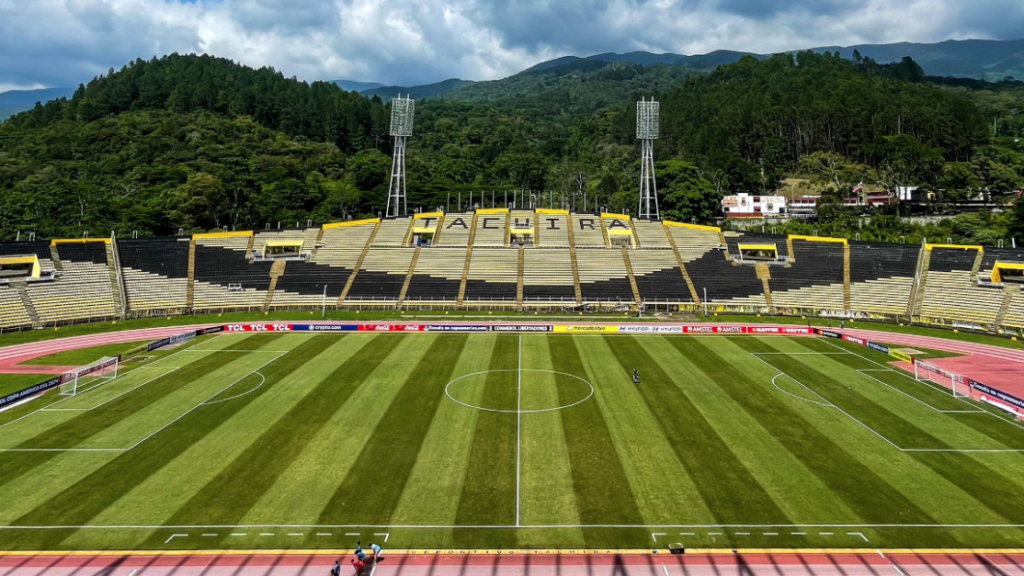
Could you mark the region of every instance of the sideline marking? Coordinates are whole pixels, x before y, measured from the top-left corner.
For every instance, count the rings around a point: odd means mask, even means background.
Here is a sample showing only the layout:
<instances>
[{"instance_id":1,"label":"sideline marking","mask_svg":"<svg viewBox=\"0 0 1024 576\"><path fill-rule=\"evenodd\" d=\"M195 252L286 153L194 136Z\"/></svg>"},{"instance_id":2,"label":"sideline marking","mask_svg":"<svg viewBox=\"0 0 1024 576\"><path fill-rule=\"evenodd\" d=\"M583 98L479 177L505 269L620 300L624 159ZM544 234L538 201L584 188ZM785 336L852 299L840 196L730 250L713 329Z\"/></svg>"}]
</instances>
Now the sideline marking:
<instances>
[{"instance_id":1,"label":"sideline marking","mask_svg":"<svg viewBox=\"0 0 1024 576\"><path fill-rule=\"evenodd\" d=\"M177 534L172 534L165 542L165 544L170 543L174 538L179 537L187 538L189 534L179 534L175 533Z\"/></svg>"},{"instance_id":2,"label":"sideline marking","mask_svg":"<svg viewBox=\"0 0 1024 576\"><path fill-rule=\"evenodd\" d=\"M518 342L518 358L517 381L517 449L516 455L517 459L516 508L516 526L520 526L520 505L521 501L520 497L521 483L521 418L522 414L521 407L521 403L522 349L522 335L519 335Z\"/></svg>"},{"instance_id":3,"label":"sideline marking","mask_svg":"<svg viewBox=\"0 0 1024 576\"><path fill-rule=\"evenodd\" d=\"M390 533L374 533L375 536L384 536L384 541L386 544L390 536Z\"/></svg>"},{"instance_id":4,"label":"sideline marking","mask_svg":"<svg viewBox=\"0 0 1024 576\"><path fill-rule=\"evenodd\" d=\"M574 528L639 529L718 529L751 528L761 529L830 528L850 529L899 528L930 529L999 529L1024 528L1024 523L930 524L912 523L846 524L638 524L521 524L520 529L565 529ZM419 524L356 525L350 524L278 524L214 525L188 524L179 525L0 525L0 531L37 530L68 530L72 529L109 530L201 529L269 529L273 528L292 529L353 529L357 528L380 529L509 529L518 527L510 524L501 525ZM345 533L346 536L359 536L361 533ZM864 537L859 531L848 534ZM835 532L818 532L822 535L831 535ZM694 535L694 533L679 533L683 535Z\"/></svg>"},{"instance_id":5,"label":"sideline marking","mask_svg":"<svg viewBox=\"0 0 1024 576\"><path fill-rule=\"evenodd\" d=\"M651 534L653 542L657 542L657 536L664 536L668 534L664 533L653 533Z\"/></svg>"}]
</instances>

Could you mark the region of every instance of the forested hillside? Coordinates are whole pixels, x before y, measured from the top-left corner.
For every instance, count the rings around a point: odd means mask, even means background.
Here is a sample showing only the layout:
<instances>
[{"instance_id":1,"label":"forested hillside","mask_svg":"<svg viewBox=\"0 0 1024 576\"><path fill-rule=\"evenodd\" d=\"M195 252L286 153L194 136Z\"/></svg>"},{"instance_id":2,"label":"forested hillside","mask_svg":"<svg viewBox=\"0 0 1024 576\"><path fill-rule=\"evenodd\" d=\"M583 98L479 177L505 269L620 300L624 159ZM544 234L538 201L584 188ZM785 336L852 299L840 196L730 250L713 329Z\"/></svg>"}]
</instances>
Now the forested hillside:
<instances>
[{"instance_id":1,"label":"forested hillside","mask_svg":"<svg viewBox=\"0 0 1024 576\"><path fill-rule=\"evenodd\" d=\"M634 100L655 94L662 103L662 136L655 149L663 209L670 218L712 221L721 195L731 191L773 191L785 174L801 174L842 195L861 180L883 186L926 185L964 195L983 189L998 193L1019 187L1024 173L1024 149L1013 139L1020 134L1018 90L934 85L912 60L890 65L809 53L745 59L706 75L666 66L572 64L463 88L464 98L420 101L408 155L409 205L433 209L472 191L533 190L538 197L586 192L588 201L616 211L633 208L639 166ZM0 125L0 238L33 231L40 237L121 234L166 234L218 227L257 228L371 215L383 210L390 166L387 104L323 82L306 84L269 69L255 70L213 57L172 55L146 62L140 60L80 87L71 99L49 102ZM838 208L825 218L840 223L849 217ZM990 140L993 121L1002 140Z\"/></svg>"}]
</instances>

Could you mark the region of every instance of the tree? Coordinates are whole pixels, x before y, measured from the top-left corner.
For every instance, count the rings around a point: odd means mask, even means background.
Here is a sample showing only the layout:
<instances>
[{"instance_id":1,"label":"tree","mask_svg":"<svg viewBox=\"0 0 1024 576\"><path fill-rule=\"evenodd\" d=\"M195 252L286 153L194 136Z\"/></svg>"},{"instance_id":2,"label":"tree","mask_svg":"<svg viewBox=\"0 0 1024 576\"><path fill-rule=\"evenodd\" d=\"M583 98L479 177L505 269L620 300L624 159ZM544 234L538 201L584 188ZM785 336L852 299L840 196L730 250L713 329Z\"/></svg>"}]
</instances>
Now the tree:
<instances>
[{"instance_id":1,"label":"tree","mask_svg":"<svg viewBox=\"0 0 1024 576\"><path fill-rule=\"evenodd\" d=\"M944 164L941 178L939 180L939 187L945 189L945 198L957 202L968 200L974 197L981 188L981 182L977 177L971 164L964 162L954 162Z\"/></svg>"},{"instance_id":2,"label":"tree","mask_svg":"<svg viewBox=\"0 0 1024 576\"><path fill-rule=\"evenodd\" d=\"M869 149L878 164L879 181L891 192L895 192L897 188L918 185L928 185L941 166L942 156L938 149L925 145L913 136L905 134L896 136L885 136L877 138Z\"/></svg>"},{"instance_id":3,"label":"tree","mask_svg":"<svg viewBox=\"0 0 1024 576\"><path fill-rule=\"evenodd\" d=\"M711 183L701 175L701 171L696 165L678 160L670 160L657 163L656 169L659 185L660 206L663 218L684 222L696 221L703 223L711 222L720 209L722 197Z\"/></svg>"}]
</instances>

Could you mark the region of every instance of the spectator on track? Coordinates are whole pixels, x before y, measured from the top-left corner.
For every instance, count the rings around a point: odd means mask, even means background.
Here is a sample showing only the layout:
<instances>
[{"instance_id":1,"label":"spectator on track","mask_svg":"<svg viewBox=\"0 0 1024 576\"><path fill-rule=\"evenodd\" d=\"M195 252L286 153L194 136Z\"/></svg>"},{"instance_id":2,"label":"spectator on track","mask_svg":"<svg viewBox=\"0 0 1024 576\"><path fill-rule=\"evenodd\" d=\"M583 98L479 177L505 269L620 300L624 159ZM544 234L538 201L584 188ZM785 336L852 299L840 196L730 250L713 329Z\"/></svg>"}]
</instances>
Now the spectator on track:
<instances>
[{"instance_id":1,"label":"spectator on track","mask_svg":"<svg viewBox=\"0 0 1024 576\"><path fill-rule=\"evenodd\" d=\"M366 565L360 560L356 559L352 559L351 562L355 570L356 576L361 576L364 569Z\"/></svg>"},{"instance_id":2,"label":"spectator on track","mask_svg":"<svg viewBox=\"0 0 1024 576\"><path fill-rule=\"evenodd\" d=\"M373 552L374 556L374 560L375 564L378 562L383 560L381 553L382 550L380 546L374 543L371 543L371 548Z\"/></svg>"},{"instance_id":3,"label":"spectator on track","mask_svg":"<svg viewBox=\"0 0 1024 576\"><path fill-rule=\"evenodd\" d=\"M361 545L361 541L357 541L357 547L355 550L355 554L360 562L365 562L366 556Z\"/></svg>"},{"instance_id":4,"label":"spectator on track","mask_svg":"<svg viewBox=\"0 0 1024 576\"><path fill-rule=\"evenodd\" d=\"M331 575L334 576L340 576L340 559L337 559L334 566L331 570Z\"/></svg>"}]
</instances>

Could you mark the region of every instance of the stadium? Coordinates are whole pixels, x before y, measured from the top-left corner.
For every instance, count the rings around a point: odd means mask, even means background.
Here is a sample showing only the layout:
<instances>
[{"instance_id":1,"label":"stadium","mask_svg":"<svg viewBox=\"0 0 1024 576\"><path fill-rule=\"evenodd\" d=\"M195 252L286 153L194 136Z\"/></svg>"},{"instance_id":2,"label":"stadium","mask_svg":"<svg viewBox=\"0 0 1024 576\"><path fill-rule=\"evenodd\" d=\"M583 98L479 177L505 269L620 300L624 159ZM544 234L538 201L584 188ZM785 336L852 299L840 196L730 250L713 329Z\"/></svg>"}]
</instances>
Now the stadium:
<instances>
[{"instance_id":1,"label":"stadium","mask_svg":"<svg viewBox=\"0 0 1024 576\"><path fill-rule=\"evenodd\" d=\"M426 213L289 230L202 233L183 238L73 239L3 244L3 329L104 327L94 334L11 345L0 350L4 371L51 370L55 376L22 390L5 390L0 424L0 536L8 550L337 549L360 537L400 549L939 548L1017 546L1024 535L1021 453L1024 449L1024 351L1014 339L977 341L885 331L867 320L890 320L1014 334L1024 327L1023 252L953 245L877 245L822 237L779 237L621 215L490 208L463 213ZM328 309L348 312L350 320L320 320ZM167 326L129 330L138 317ZM193 324L173 325L178 315L197 315ZM78 366L53 365L70 357Z\"/></svg>"},{"instance_id":2,"label":"stadium","mask_svg":"<svg viewBox=\"0 0 1024 576\"><path fill-rule=\"evenodd\" d=\"M0 337L0 563L6 574L148 572L158 575L319 570L355 546L355 573L374 575L384 544L397 573L658 573L720 573L876 574L877 569L990 572L1018 562L1024 527L1024 249L950 244L882 244L819 236L739 232L660 218L652 147L658 135L658 103L644 100L637 105L637 139L643 141L638 216L537 205L538 197L486 198L454 211L407 210L404 143L412 134L413 100L391 101L394 146L386 216L283 229L206 231L161 238L61 238L0 243Z\"/></svg>"}]
</instances>

